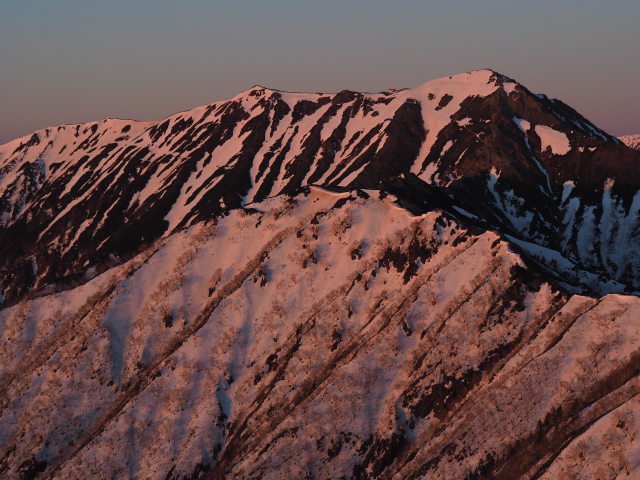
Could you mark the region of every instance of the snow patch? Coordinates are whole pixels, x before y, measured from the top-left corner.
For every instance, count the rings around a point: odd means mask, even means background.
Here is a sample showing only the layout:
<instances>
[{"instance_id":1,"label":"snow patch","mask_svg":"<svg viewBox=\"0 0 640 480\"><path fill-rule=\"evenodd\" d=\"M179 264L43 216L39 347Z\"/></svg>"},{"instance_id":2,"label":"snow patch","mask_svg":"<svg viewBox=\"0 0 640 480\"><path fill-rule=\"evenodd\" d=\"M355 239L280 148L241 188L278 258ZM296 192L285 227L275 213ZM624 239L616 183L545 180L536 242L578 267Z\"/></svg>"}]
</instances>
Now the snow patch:
<instances>
[{"instance_id":1,"label":"snow patch","mask_svg":"<svg viewBox=\"0 0 640 480\"><path fill-rule=\"evenodd\" d=\"M565 204L564 203L568 197L575 186L575 183L572 181L567 181L563 183L563 189L561 201L561 204Z\"/></svg>"},{"instance_id":2,"label":"snow patch","mask_svg":"<svg viewBox=\"0 0 640 480\"><path fill-rule=\"evenodd\" d=\"M516 82L504 82L502 86L504 90L508 96L515 91L518 85Z\"/></svg>"},{"instance_id":3,"label":"snow patch","mask_svg":"<svg viewBox=\"0 0 640 480\"><path fill-rule=\"evenodd\" d=\"M531 125L529 121L517 117L513 117L513 120L520 129L525 133L531 128Z\"/></svg>"},{"instance_id":4,"label":"snow patch","mask_svg":"<svg viewBox=\"0 0 640 480\"><path fill-rule=\"evenodd\" d=\"M535 130L541 141L541 149L544 151L550 148L553 154L560 155L564 155L572 149L567 135L550 127L542 125L536 125Z\"/></svg>"}]
</instances>

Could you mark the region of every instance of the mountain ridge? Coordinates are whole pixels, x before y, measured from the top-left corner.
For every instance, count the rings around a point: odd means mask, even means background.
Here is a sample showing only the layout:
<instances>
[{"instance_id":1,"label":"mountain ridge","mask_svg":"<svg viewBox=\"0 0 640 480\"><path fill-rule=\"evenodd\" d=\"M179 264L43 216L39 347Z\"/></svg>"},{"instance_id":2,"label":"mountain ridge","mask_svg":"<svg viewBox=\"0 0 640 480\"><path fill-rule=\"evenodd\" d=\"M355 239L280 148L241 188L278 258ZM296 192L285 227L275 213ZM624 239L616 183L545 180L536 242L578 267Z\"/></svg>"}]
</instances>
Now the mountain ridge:
<instances>
[{"instance_id":1,"label":"mountain ridge","mask_svg":"<svg viewBox=\"0 0 640 480\"><path fill-rule=\"evenodd\" d=\"M0 270L4 279L6 301L14 301L40 285L71 280L89 269L130 255L156 238L223 211L312 184L337 187L375 188L380 181L400 175L414 174L424 182L447 190L464 209L481 218L489 217L529 241L556 249L552 239L568 234L567 243L576 242L560 221L547 226L552 217L572 213L559 204L567 185L573 185L569 198L581 192L592 197L612 177L613 191L629 201L639 177L627 166L637 160L637 153L623 149L619 140L606 134L563 103L530 93L525 87L491 70L479 70L427 82L416 88L377 94L363 94L346 90L332 95L270 91L254 87L230 99L176 114L158 122L105 121L47 129L0 147L0 240L21 237L23 244L0 254ZM630 259L617 260L613 278L637 290L640 278L621 279ZM593 255L580 255L575 244L562 256L577 257L587 270L602 266L590 265ZM525 203L531 204L533 218L519 217ZM490 211L473 212L481 203L490 206ZM588 287L601 291L614 291L605 285ZM66 225L78 225L79 231L71 233ZM619 160L612 166L607 160L614 154ZM50 259L53 253L62 260L54 264ZM33 275L34 264L40 273Z\"/></svg>"},{"instance_id":2,"label":"mountain ridge","mask_svg":"<svg viewBox=\"0 0 640 480\"><path fill-rule=\"evenodd\" d=\"M383 95L411 89L417 89L428 83L439 80L443 80L451 77L479 72L487 72L498 75L504 78L509 78L491 69L478 69L425 82L417 87L385 90L378 92L370 92L351 90L348 89L337 92L323 92L289 91L265 86L260 84L256 84L244 90L242 90L228 99L224 99L201 105L170 114L159 120L139 120L131 118L111 117L106 117L96 120L86 122L57 124L48 126L9 140L3 144L0 144L0 148L15 143L30 139L34 134L38 134L61 127L89 127L94 124L98 124L112 121L117 122L122 121L148 125L159 124L165 121L190 112L212 106L228 102L235 99L242 98L249 95L253 92L266 91L273 93L297 95L309 96L311 98L318 96L328 95L333 96L344 91L359 93L365 95Z\"/></svg>"}]
</instances>

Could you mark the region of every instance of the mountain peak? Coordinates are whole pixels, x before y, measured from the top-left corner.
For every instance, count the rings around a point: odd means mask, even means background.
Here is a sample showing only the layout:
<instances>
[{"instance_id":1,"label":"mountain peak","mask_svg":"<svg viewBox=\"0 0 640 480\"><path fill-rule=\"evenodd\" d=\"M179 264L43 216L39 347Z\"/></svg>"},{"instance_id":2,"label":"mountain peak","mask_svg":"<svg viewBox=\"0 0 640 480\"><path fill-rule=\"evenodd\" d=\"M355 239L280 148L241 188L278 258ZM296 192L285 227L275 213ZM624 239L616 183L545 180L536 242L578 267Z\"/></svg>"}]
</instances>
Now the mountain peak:
<instances>
[{"instance_id":1,"label":"mountain peak","mask_svg":"<svg viewBox=\"0 0 640 480\"><path fill-rule=\"evenodd\" d=\"M278 90L271 89L266 87L259 84L256 84L251 87L240 92L232 98L240 98L250 96L261 96Z\"/></svg>"},{"instance_id":2,"label":"mountain peak","mask_svg":"<svg viewBox=\"0 0 640 480\"><path fill-rule=\"evenodd\" d=\"M411 90L412 92L421 92L430 93L434 95L441 94L446 94L454 97L483 96L487 96L494 92L500 87L504 88L509 93L514 90L518 84L510 78L491 69L479 69L452 75L429 81Z\"/></svg>"}]
</instances>

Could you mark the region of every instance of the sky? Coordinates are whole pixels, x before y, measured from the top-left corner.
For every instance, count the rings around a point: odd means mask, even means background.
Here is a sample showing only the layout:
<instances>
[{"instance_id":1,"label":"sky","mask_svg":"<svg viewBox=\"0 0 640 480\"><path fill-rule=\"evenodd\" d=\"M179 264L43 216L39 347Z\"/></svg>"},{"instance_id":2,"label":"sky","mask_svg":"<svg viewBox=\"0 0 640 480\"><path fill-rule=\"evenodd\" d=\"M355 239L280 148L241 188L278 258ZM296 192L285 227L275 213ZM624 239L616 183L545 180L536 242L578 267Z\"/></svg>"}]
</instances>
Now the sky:
<instances>
[{"instance_id":1,"label":"sky","mask_svg":"<svg viewBox=\"0 0 640 480\"><path fill-rule=\"evenodd\" d=\"M476 0L472 1L386 0L271 0L267 1L165 0L112 0L101 2L70 0L22 0L1 2L0 13L0 143L51 125L85 122L110 117L153 120L197 106L228 98L256 84L288 91L334 92L346 89L368 91L417 86L429 80L474 69L491 68L517 80L533 91L562 99L607 132L617 135L640 132L640 2L636 0Z\"/></svg>"}]
</instances>

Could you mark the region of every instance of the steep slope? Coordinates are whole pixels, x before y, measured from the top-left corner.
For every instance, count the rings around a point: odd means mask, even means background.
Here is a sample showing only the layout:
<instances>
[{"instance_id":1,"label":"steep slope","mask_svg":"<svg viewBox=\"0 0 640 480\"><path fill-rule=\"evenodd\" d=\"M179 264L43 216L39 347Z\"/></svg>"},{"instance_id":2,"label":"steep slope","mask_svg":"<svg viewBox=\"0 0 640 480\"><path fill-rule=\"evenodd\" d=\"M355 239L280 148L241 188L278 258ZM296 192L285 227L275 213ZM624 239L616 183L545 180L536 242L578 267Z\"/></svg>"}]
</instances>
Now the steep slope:
<instances>
[{"instance_id":1,"label":"steep slope","mask_svg":"<svg viewBox=\"0 0 640 480\"><path fill-rule=\"evenodd\" d=\"M635 134L637 135L628 135L620 137L619 138L624 144L628 146L637 150L640 149L640 134Z\"/></svg>"},{"instance_id":2,"label":"steep slope","mask_svg":"<svg viewBox=\"0 0 640 480\"><path fill-rule=\"evenodd\" d=\"M432 81L413 89L372 94L343 91L336 94L287 93L256 86L231 99L148 123L114 120L49 128L0 147L0 243L8 246L0 251L0 277L6 306L44 289L78 285L94 274L131 257L162 236L226 210L312 184L350 188L377 188L402 174L440 190L440 195L489 227L519 239L521 248L551 270L589 271L590 276L573 275L570 281L579 291L603 293L640 290L640 270L637 195L640 154L600 130L562 102L530 93L525 87L491 70L480 70Z\"/></svg>"},{"instance_id":3,"label":"steep slope","mask_svg":"<svg viewBox=\"0 0 640 480\"><path fill-rule=\"evenodd\" d=\"M639 299L614 295L598 299L564 294L526 266L507 241L436 208L415 215L400 206L404 201L378 191L335 192L311 187L294 196L280 195L164 238L130 260L73 289L26 301L0 311L0 425L0 475L4 478L271 478L542 478L557 478L580 467L583 478L602 478L603 468L637 477L638 388ZM585 442L599 442L597 451L585 447Z\"/></svg>"}]
</instances>

